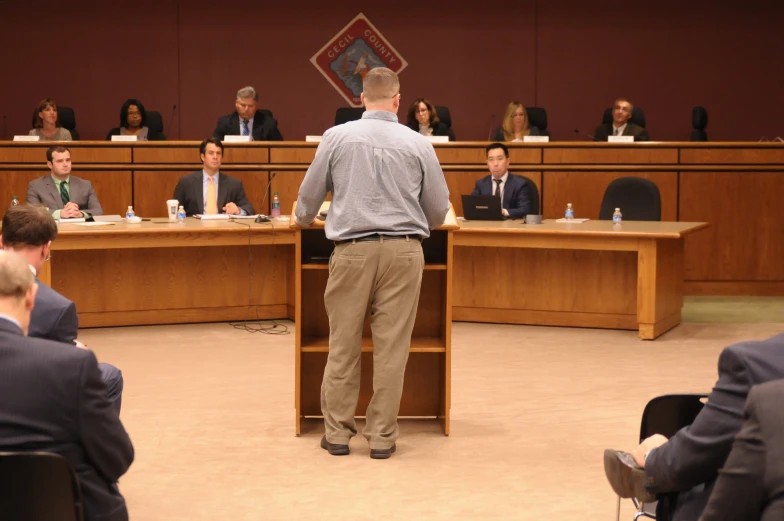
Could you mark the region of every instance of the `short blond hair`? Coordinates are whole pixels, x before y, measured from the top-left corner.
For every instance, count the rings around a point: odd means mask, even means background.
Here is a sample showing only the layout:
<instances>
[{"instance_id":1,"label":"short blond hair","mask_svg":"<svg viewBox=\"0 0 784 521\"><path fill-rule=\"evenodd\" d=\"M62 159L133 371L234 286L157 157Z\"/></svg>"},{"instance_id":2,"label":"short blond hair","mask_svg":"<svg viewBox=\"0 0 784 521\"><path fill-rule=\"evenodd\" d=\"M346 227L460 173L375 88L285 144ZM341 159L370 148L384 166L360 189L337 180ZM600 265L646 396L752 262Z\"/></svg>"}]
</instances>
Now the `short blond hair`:
<instances>
[{"instance_id":1,"label":"short blond hair","mask_svg":"<svg viewBox=\"0 0 784 521\"><path fill-rule=\"evenodd\" d=\"M399 93L400 89L400 85L398 77L396 73L389 69L384 67L378 67L370 70L365 76L363 82L363 92L365 101L373 103L391 99Z\"/></svg>"},{"instance_id":2,"label":"short blond hair","mask_svg":"<svg viewBox=\"0 0 784 521\"><path fill-rule=\"evenodd\" d=\"M0 251L0 298L21 298L25 296L30 288L35 282L34 277L26 261L20 256L12 252L4 251Z\"/></svg>"}]
</instances>

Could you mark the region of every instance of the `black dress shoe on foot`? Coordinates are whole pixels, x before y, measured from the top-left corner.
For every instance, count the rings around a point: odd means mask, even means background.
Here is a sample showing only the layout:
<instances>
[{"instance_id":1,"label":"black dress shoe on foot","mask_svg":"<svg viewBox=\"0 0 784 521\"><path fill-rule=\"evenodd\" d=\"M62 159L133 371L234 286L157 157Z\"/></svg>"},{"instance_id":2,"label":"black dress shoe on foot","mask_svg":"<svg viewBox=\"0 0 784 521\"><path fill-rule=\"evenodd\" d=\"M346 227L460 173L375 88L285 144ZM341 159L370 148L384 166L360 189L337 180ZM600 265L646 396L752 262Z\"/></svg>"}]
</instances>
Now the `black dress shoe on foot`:
<instances>
[{"instance_id":1,"label":"black dress shoe on foot","mask_svg":"<svg viewBox=\"0 0 784 521\"><path fill-rule=\"evenodd\" d=\"M390 458L392 454L396 451L396 446L394 443L391 448L387 449L371 449L370 454L371 459L386 459Z\"/></svg>"},{"instance_id":2,"label":"black dress shoe on foot","mask_svg":"<svg viewBox=\"0 0 784 521\"><path fill-rule=\"evenodd\" d=\"M644 470L636 464L631 454L621 451L607 449L604 453L604 467L606 476L612 488L619 497L624 498L635 498L644 503L652 503L658 500L656 496L647 491L645 487L645 477Z\"/></svg>"},{"instance_id":3,"label":"black dress shoe on foot","mask_svg":"<svg viewBox=\"0 0 784 521\"><path fill-rule=\"evenodd\" d=\"M329 443L325 434L321 440L320 447L328 451L332 455L340 456L349 454L349 446L346 444L335 444Z\"/></svg>"}]
</instances>

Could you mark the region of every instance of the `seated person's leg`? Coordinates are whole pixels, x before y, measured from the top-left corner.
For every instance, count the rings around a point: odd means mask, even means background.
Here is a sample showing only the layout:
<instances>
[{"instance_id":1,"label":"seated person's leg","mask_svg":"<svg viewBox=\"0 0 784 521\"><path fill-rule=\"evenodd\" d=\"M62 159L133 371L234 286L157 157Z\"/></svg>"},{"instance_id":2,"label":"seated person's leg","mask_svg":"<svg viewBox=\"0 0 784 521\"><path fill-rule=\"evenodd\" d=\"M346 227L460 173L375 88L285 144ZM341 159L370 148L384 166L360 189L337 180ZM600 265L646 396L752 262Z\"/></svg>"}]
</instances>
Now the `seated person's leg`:
<instances>
[{"instance_id":1,"label":"seated person's leg","mask_svg":"<svg viewBox=\"0 0 784 521\"><path fill-rule=\"evenodd\" d=\"M109 401L111 401L119 415L120 413L123 387L124 383L122 373L120 369L110 364L104 363L99 363L98 365L102 375L103 380L107 384Z\"/></svg>"}]
</instances>

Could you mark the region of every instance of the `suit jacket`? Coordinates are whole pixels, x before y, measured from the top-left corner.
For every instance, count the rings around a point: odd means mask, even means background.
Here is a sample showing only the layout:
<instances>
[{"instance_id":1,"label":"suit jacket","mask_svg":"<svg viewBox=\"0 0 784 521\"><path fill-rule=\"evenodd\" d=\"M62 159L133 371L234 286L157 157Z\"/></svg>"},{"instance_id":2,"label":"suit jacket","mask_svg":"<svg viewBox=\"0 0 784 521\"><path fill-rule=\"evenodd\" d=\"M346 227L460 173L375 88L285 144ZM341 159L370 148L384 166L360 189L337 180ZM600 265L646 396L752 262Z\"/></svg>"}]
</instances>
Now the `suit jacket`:
<instances>
[{"instance_id":1,"label":"suit jacket","mask_svg":"<svg viewBox=\"0 0 784 521\"><path fill-rule=\"evenodd\" d=\"M433 130L433 136L448 136L449 141L455 141L456 139L454 134L451 128L447 126L444 122L439 121L434 128L431 124L431 127ZM406 125L411 129L419 133L419 123L415 121L416 122Z\"/></svg>"},{"instance_id":2,"label":"suit jacket","mask_svg":"<svg viewBox=\"0 0 784 521\"><path fill-rule=\"evenodd\" d=\"M74 344L78 334L78 318L76 308L74 303L48 286L37 280L38 286L34 307L31 316L28 335L31 337L42 338L63 343Z\"/></svg>"},{"instance_id":3,"label":"suit jacket","mask_svg":"<svg viewBox=\"0 0 784 521\"><path fill-rule=\"evenodd\" d=\"M646 129L635 124L629 121L626 126L622 135L625 136L633 136L635 141L649 141L650 139L649 135ZM594 134L594 140L599 141L608 141L608 136L613 135L613 128L612 124L598 125Z\"/></svg>"},{"instance_id":4,"label":"suit jacket","mask_svg":"<svg viewBox=\"0 0 784 521\"><path fill-rule=\"evenodd\" d=\"M719 470L724 464L731 450L733 441L743 425L743 414L745 401L752 386L766 382L784 378L784 333L763 341L751 341L732 345L724 349L720 356L718 365L719 379L709 396L708 401L691 426L682 429L666 443L649 454L645 467L646 486L651 492L662 495L657 505L657 517L660 521L697 519L704 509L712 490Z\"/></svg>"},{"instance_id":5,"label":"suit jacket","mask_svg":"<svg viewBox=\"0 0 784 521\"><path fill-rule=\"evenodd\" d=\"M491 141L497 142L501 142L505 141L505 137L503 129L504 127L500 126L495 129L493 133ZM535 126L529 126L529 135L533 136L537 136L542 135L540 129Z\"/></svg>"},{"instance_id":6,"label":"suit jacket","mask_svg":"<svg viewBox=\"0 0 784 521\"><path fill-rule=\"evenodd\" d=\"M9 321L0 318L0 451L40 451L60 454L67 459L77 474L83 494L86 521L126 521L128 517L125 501L115 483L128 469L135 457L132 443L111 403L94 354L90 351L47 340L23 336L21 329Z\"/></svg>"},{"instance_id":7,"label":"suit jacket","mask_svg":"<svg viewBox=\"0 0 784 521\"><path fill-rule=\"evenodd\" d=\"M283 138L277 127L277 121L259 110L256 110L253 120L253 127L251 134L254 141L282 141ZM236 111L231 114L220 117L213 135L216 138L223 140L226 135L241 135L240 119Z\"/></svg>"},{"instance_id":8,"label":"suit jacket","mask_svg":"<svg viewBox=\"0 0 784 521\"><path fill-rule=\"evenodd\" d=\"M529 188L523 179L519 176L508 174L507 180L503 192L502 208L506 209L509 214L509 218L521 218L530 213L531 213L531 196ZM492 175L488 175L476 182L472 195L493 195L493 184Z\"/></svg>"},{"instance_id":9,"label":"suit jacket","mask_svg":"<svg viewBox=\"0 0 784 521\"><path fill-rule=\"evenodd\" d=\"M27 204L38 205L44 205L52 212L63 209L64 205L59 191L51 175L48 174L40 178L35 179L29 183L26 198ZM91 182L71 175L69 179L69 192L70 200L78 205L79 209L92 215L103 215L103 211Z\"/></svg>"},{"instance_id":10,"label":"suit jacket","mask_svg":"<svg viewBox=\"0 0 784 521\"><path fill-rule=\"evenodd\" d=\"M184 206L187 216L204 213L204 186L203 171L199 170L181 177L175 189L173 198L178 200L180 205ZM255 213L253 205L247 199L242 182L238 179L231 177L219 172L218 179L217 208L219 213L224 213L222 209L228 202L233 202L240 208L250 215Z\"/></svg>"},{"instance_id":11,"label":"suit jacket","mask_svg":"<svg viewBox=\"0 0 784 521\"><path fill-rule=\"evenodd\" d=\"M784 519L784 437L784 410L781 406L784 396L784 381L780 380L753 387L746 402L745 422L720 473L707 506L700 521L776 521Z\"/></svg>"}]
</instances>

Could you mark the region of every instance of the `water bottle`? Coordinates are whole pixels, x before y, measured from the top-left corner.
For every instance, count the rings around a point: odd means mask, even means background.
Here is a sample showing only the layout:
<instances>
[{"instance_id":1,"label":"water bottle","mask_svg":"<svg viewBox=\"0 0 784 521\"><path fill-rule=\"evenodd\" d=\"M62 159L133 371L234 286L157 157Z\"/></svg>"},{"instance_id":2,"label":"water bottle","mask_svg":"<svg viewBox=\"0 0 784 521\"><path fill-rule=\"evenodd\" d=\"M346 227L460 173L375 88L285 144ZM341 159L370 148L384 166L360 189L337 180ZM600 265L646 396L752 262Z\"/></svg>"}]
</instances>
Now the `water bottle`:
<instances>
[{"instance_id":1,"label":"water bottle","mask_svg":"<svg viewBox=\"0 0 784 521\"><path fill-rule=\"evenodd\" d=\"M622 215L620 209L621 208L615 208L615 210L612 217L613 224L621 224L622 220Z\"/></svg>"},{"instance_id":2,"label":"water bottle","mask_svg":"<svg viewBox=\"0 0 784 521\"><path fill-rule=\"evenodd\" d=\"M280 202L278 194L278 192L274 192L274 194L272 202L271 217L276 218L280 217Z\"/></svg>"},{"instance_id":3,"label":"water bottle","mask_svg":"<svg viewBox=\"0 0 784 521\"><path fill-rule=\"evenodd\" d=\"M573 220L574 218L574 212L571 203L568 203L567 206L565 214L565 219L569 220Z\"/></svg>"},{"instance_id":4,"label":"water bottle","mask_svg":"<svg viewBox=\"0 0 784 521\"><path fill-rule=\"evenodd\" d=\"M132 206L128 206L128 207L126 211L126 220L129 220L134 218L135 217L135 213Z\"/></svg>"},{"instance_id":5,"label":"water bottle","mask_svg":"<svg viewBox=\"0 0 784 521\"><path fill-rule=\"evenodd\" d=\"M11 207L18 206L20 204L17 196L13 195L12 198L10 205Z\"/></svg>"},{"instance_id":6,"label":"water bottle","mask_svg":"<svg viewBox=\"0 0 784 521\"><path fill-rule=\"evenodd\" d=\"M186 212L184 208L184 206L180 205L177 212L177 218L178 222L182 222L185 220L186 216Z\"/></svg>"}]
</instances>

